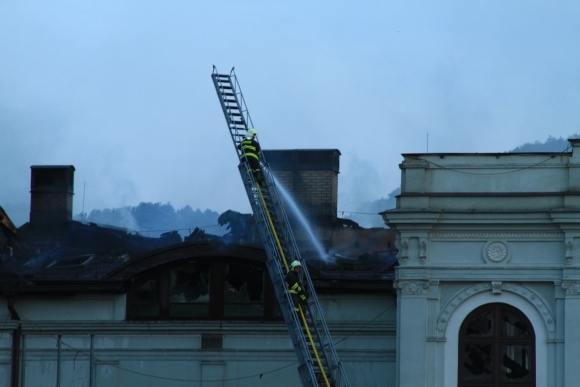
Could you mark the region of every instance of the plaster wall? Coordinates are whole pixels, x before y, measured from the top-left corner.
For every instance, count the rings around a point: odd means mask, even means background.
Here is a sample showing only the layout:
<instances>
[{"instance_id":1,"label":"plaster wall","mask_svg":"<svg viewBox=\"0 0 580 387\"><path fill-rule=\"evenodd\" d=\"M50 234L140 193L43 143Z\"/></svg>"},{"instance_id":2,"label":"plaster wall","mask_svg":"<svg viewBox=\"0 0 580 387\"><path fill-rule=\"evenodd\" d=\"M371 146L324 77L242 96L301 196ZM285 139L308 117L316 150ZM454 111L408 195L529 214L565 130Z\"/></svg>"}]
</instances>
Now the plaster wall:
<instances>
[{"instance_id":1,"label":"plaster wall","mask_svg":"<svg viewBox=\"0 0 580 387\"><path fill-rule=\"evenodd\" d=\"M55 386L58 378L61 386L89 386L91 371L94 375L93 386L123 386L148 385L181 386L188 384L215 386L300 386L296 365L296 356L284 322L240 321L126 321L124 317L125 295L81 295L73 297L49 296L39 299L23 297L15 297L14 306L21 317L20 326L22 331L21 376L21 387ZM320 298L323 309L329 313L329 327L339 355L351 382L355 385L374 386L394 386L395 348L394 296L365 294L324 295ZM11 323L0 329L0 378L0 387L9 385L12 345L11 334L17 325ZM202 340L205 335L222 337L221 347L212 349L203 347ZM5 318L10 321L10 315L5 312ZM5 300L0 299L0 303L7 305Z\"/></svg>"},{"instance_id":2,"label":"plaster wall","mask_svg":"<svg viewBox=\"0 0 580 387\"><path fill-rule=\"evenodd\" d=\"M398 292L396 385L402 387L458 387L459 348L459 328L469 313L480 306L490 303L505 303L523 312L530 321L536 334L535 386L572 387L580 380L580 359L577 355L580 339L576 323L580 317L580 184L580 140L570 140L573 151L559 154L436 154L405 155L401 166L401 190L396 209L382 212L386 225L396 230L399 266L396 271L395 286Z\"/></svg>"},{"instance_id":3,"label":"plaster wall","mask_svg":"<svg viewBox=\"0 0 580 387\"><path fill-rule=\"evenodd\" d=\"M86 320L91 321L96 320L107 321L114 320L119 321L125 319L126 305L126 298L124 294L122 295L78 295L67 297L50 296L42 297L35 296L33 297L22 296L15 299L14 306L23 320L37 320L81 321Z\"/></svg>"}]
</instances>

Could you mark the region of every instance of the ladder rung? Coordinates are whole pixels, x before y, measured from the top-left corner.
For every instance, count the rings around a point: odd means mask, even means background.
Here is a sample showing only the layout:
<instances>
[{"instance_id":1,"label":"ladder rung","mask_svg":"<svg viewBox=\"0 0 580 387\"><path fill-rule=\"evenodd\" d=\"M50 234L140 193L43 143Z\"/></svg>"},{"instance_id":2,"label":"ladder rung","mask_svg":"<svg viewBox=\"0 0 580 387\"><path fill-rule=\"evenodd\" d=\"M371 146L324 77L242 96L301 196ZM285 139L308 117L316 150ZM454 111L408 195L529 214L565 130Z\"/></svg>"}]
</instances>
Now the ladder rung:
<instances>
[{"instance_id":1,"label":"ladder rung","mask_svg":"<svg viewBox=\"0 0 580 387\"><path fill-rule=\"evenodd\" d=\"M284 278L286 270L282 262L282 256L289 260L300 259L299 252L295 250L295 241L287 221L283 203L269 173L265 173L266 184L260 184L251 177L247 178L248 166L241 165L240 171L254 214L254 218L259 229L268 255L267 267L281 308L284 312L284 317L288 318L293 304L286 293L287 287ZM338 387L349 387L348 381L340 374L335 375L336 369L341 370L340 364L334 353L332 340L326 333L325 321L319 310L318 301L312 289L313 295L303 307L305 318L304 322L294 314L286 322L292 341L301 353L298 357L300 362L299 371L303 380L311 379L307 385ZM230 75L220 74L212 74L214 82L234 144L238 145L251 125L249 113L233 71ZM242 156L239 150L236 155Z\"/></svg>"}]
</instances>

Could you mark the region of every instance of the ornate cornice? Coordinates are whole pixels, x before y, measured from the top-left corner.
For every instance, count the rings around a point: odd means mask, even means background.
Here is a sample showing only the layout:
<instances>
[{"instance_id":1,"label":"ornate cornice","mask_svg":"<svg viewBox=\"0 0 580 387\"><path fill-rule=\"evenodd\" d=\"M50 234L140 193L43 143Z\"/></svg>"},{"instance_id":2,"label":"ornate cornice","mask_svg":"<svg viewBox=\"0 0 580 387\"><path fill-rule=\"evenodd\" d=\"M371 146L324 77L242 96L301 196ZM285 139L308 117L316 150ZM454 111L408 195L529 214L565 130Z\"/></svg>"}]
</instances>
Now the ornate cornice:
<instances>
[{"instance_id":1,"label":"ornate cornice","mask_svg":"<svg viewBox=\"0 0 580 387\"><path fill-rule=\"evenodd\" d=\"M426 281L420 280L397 280L394 284L394 288L398 289L403 296L422 296L426 295L427 290L430 284Z\"/></svg>"},{"instance_id":2,"label":"ornate cornice","mask_svg":"<svg viewBox=\"0 0 580 387\"><path fill-rule=\"evenodd\" d=\"M560 232L539 232L535 233L513 232L500 232L502 233L494 232L434 232L429 234L430 239L552 239L561 240L565 238L565 234Z\"/></svg>"}]
</instances>

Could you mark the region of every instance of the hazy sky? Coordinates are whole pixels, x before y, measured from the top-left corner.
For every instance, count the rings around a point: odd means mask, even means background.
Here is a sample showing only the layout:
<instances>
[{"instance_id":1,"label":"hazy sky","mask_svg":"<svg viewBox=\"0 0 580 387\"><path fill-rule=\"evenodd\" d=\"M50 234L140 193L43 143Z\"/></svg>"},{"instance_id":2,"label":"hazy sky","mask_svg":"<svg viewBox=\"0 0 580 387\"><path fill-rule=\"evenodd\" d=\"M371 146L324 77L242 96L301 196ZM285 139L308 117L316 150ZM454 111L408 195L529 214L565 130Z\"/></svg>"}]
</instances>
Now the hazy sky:
<instances>
[{"instance_id":1,"label":"hazy sky","mask_svg":"<svg viewBox=\"0 0 580 387\"><path fill-rule=\"evenodd\" d=\"M86 182L85 210L135 205L142 201L172 203L177 209L187 204L201 209L250 211L236 166L236 156L210 76L214 64L224 73L234 65L264 149L337 148L342 152L339 210L354 210L357 200L377 200L398 186L400 153L425 152L429 132L429 152L495 152L509 150L523 143L580 132L580 1L487 0L483 1L203 1L0 1L0 203L19 226L28 219L31 164L73 164L76 168L74 214L83 210L83 187Z\"/></svg>"}]
</instances>

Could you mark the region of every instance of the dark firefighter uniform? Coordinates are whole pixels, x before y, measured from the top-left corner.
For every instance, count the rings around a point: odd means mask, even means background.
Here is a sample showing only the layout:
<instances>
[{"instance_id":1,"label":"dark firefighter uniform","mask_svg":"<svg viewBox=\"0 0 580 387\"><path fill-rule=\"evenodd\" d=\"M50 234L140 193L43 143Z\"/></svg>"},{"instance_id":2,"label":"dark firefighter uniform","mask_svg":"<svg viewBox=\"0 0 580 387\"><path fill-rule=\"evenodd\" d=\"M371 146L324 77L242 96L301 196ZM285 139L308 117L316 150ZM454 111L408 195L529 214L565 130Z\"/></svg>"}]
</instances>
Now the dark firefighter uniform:
<instances>
[{"instance_id":1,"label":"dark firefighter uniform","mask_svg":"<svg viewBox=\"0 0 580 387\"><path fill-rule=\"evenodd\" d=\"M291 295L293 302L295 311L299 311L298 305L300 304L305 305L307 298L308 298L300 281L297 273L293 270L288 271L285 277L285 281L288 287L288 290Z\"/></svg>"},{"instance_id":2,"label":"dark firefighter uniform","mask_svg":"<svg viewBox=\"0 0 580 387\"><path fill-rule=\"evenodd\" d=\"M258 182L262 182L262 174L259 161L261 149L259 143L256 141L254 135L250 138L246 138L242 140L238 147L242 152L242 161L247 161L254 175L254 177Z\"/></svg>"}]
</instances>

